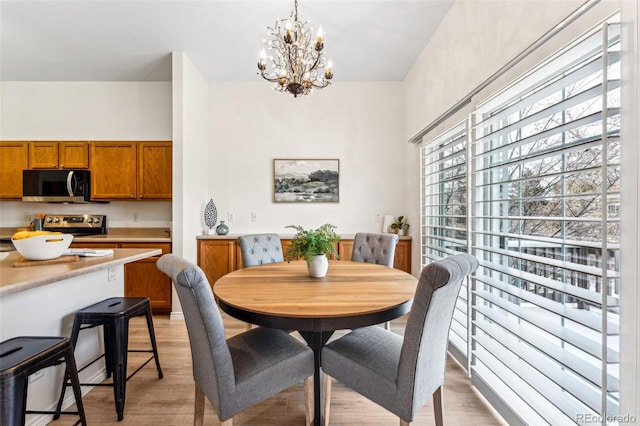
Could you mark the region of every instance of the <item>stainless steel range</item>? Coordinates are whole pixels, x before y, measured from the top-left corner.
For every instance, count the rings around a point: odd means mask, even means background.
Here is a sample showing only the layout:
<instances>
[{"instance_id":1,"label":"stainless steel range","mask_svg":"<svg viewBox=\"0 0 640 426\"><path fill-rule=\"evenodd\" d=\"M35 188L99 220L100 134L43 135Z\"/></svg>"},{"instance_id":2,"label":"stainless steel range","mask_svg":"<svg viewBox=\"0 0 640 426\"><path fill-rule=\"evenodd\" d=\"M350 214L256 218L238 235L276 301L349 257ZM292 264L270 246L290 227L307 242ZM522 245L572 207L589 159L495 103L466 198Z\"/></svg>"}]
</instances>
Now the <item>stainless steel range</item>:
<instances>
[{"instance_id":1,"label":"stainless steel range","mask_svg":"<svg viewBox=\"0 0 640 426\"><path fill-rule=\"evenodd\" d=\"M95 235L107 233L107 220L106 215L87 215L45 215L44 220L43 229L49 231L56 231L78 235Z\"/></svg>"}]
</instances>

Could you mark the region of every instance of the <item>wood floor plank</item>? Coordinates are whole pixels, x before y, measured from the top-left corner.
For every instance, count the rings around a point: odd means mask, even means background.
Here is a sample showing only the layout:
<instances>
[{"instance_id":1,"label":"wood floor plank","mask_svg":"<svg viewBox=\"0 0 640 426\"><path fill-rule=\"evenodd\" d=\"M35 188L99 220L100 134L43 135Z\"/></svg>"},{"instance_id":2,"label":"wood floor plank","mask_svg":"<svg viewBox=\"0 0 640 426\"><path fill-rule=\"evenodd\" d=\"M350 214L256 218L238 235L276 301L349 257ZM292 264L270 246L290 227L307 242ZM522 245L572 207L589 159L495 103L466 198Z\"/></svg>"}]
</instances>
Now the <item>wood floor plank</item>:
<instances>
[{"instance_id":1,"label":"wood floor plank","mask_svg":"<svg viewBox=\"0 0 640 426\"><path fill-rule=\"evenodd\" d=\"M177 320L169 320L168 316L154 316L154 324L160 359L165 378L159 380L152 361L127 383L124 419L118 423L115 411L112 387L96 387L83 398L88 424L92 426L111 425L154 426L158 425L177 426L189 426L193 424L194 404L194 384L192 374L190 348L185 322ZM449 358L447 364L446 381L443 393L444 421L447 426L493 426L506 424L484 400L472 386L463 369ZM236 426L289 426L305 424L305 399L302 383L293 387L235 416L232 423ZM331 395L330 425L359 425L374 426L399 425L398 418L384 409L334 380ZM132 319L130 326L130 348L144 349L149 345L145 322L143 317ZM420 410L412 425L435 425L432 398ZM227 337L243 332L246 328L244 323L224 315ZM217 418L209 402L205 401L204 425L214 425ZM52 422L52 426L64 426L74 424L75 416L64 416L59 420ZM136 362L147 354L130 354L129 361L130 372L137 368ZM392 322L392 331L403 333L405 320L401 318Z\"/></svg>"}]
</instances>

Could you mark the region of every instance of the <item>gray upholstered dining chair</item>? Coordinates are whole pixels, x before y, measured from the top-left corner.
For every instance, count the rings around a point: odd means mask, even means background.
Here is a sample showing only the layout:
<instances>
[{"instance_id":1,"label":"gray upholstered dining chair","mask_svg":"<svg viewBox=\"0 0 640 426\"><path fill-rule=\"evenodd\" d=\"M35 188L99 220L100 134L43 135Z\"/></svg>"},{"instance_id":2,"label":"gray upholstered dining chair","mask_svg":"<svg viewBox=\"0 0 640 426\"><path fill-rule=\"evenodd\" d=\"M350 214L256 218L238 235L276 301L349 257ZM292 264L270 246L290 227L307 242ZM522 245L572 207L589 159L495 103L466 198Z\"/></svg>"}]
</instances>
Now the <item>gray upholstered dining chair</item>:
<instances>
[{"instance_id":1,"label":"gray upholstered dining chair","mask_svg":"<svg viewBox=\"0 0 640 426\"><path fill-rule=\"evenodd\" d=\"M269 263L275 263L284 261L283 253L280 239L277 234L268 233L266 234L259 234L243 235L238 238L238 245L241 250L242 261L244 267L249 267Z\"/></svg>"},{"instance_id":2,"label":"gray upholstered dining chair","mask_svg":"<svg viewBox=\"0 0 640 426\"><path fill-rule=\"evenodd\" d=\"M443 425L442 399L449 331L456 301L463 279L476 270L478 263L476 258L467 254L459 254L431 263L422 270L405 330L404 337L375 326L357 329L325 346L322 352L322 370L327 374L398 416L402 425L409 424L428 398L433 395L436 425Z\"/></svg>"},{"instance_id":3,"label":"gray upholstered dining chair","mask_svg":"<svg viewBox=\"0 0 640 426\"><path fill-rule=\"evenodd\" d=\"M394 263L395 249L399 238L397 234L377 233L355 233L354 242L351 260L353 261L379 264L393 268ZM391 330L391 324L389 320L384 325L387 330Z\"/></svg>"},{"instance_id":4,"label":"gray upholstered dining chair","mask_svg":"<svg viewBox=\"0 0 640 426\"><path fill-rule=\"evenodd\" d=\"M282 330L258 327L227 339L221 315L206 277L199 267L173 254L165 254L157 261L157 268L172 279L182 307L188 332L191 349L195 384L195 406L194 425L202 425L204 414L204 396L209 400L223 425L232 425L232 416L304 380L306 392L311 389L314 361L312 350ZM307 418L309 418L309 407L307 406Z\"/></svg>"},{"instance_id":5,"label":"gray upholstered dining chair","mask_svg":"<svg viewBox=\"0 0 640 426\"><path fill-rule=\"evenodd\" d=\"M399 239L398 235L394 234L380 233L355 233L354 242L351 260L354 261L371 263L384 265L389 267L393 267L394 263L395 248Z\"/></svg>"},{"instance_id":6,"label":"gray upholstered dining chair","mask_svg":"<svg viewBox=\"0 0 640 426\"><path fill-rule=\"evenodd\" d=\"M263 264L283 262L284 258L280 239L277 234L269 233L263 234L249 234L238 237L238 246L240 247L243 267L257 266ZM246 323L246 330L252 329L252 324Z\"/></svg>"}]
</instances>

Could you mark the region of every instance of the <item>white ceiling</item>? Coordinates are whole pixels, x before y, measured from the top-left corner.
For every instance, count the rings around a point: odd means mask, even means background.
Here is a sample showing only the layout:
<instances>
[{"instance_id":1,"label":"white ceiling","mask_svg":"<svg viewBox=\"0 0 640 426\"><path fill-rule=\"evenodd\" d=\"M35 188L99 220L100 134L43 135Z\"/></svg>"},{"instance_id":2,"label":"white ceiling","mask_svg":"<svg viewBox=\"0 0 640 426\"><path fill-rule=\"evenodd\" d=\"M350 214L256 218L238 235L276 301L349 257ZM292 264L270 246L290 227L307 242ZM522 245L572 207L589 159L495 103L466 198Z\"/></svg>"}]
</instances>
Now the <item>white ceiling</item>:
<instances>
[{"instance_id":1,"label":"white ceiling","mask_svg":"<svg viewBox=\"0 0 640 426\"><path fill-rule=\"evenodd\" d=\"M274 25L276 19L288 17L293 9L294 1L223 1L219 0L193 1L109 0L59 1L0 0L0 81L138 81L171 79L170 52L184 52L209 81L256 81L257 60L265 34L265 27ZM322 25L325 35L325 50L327 58L333 60L334 81L402 81L455 0L339 0L299 0L298 19L309 21L312 26Z\"/></svg>"}]
</instances>

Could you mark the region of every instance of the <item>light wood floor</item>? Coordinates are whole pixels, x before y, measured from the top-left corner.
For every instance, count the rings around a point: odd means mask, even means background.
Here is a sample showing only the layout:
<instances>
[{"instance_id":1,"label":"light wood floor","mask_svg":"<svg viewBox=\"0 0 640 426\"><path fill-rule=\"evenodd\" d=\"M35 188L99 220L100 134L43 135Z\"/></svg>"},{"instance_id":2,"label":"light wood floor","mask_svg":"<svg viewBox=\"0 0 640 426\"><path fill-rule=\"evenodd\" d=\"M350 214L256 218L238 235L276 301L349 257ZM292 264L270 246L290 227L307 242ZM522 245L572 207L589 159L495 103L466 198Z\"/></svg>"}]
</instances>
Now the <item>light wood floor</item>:
<instances>
[{"instance_id":1,"label":"light wood floor","mask_svg":"<svg viewBox=\"0 0 640 426\"><path fill-rule=\"evenodd\" d=\"M123 422L117 422L111 387L96 387L83 398L88 425L193 425L194 387L192 375L190 349L184 321L169 320L167 316L154 316L154 323L161 364L165 377L159 381L154 364L150 363L128 382L124 418ZM446 380L443 397L445 425L452 426L506 425L504 421L488 406L471 385L463 369L449 359L447 366ZM303 388L301 383L237 415L233 420L234 425L282 426L291 425L303 425L305 421ZM398 425L397 417L334 380L331 400L330 425ZM149 346L146 325L141 317L132 320L129 347L133 349L144 349ZM434 425L431 399L418 414L413 425ZM225 315L225 322L228 337L244 331L244 324ZM216 424L216 417L211 405L206 403L205 424ZM73 416L62 416L59 420L52 422L52 426L71 425L78 418ZM391 323L393 331L403 333L404 322L402 318ZM136 361L141 355L130 353L129 366L131 372L137 368Z\"/></svg>"}]
</instances>

